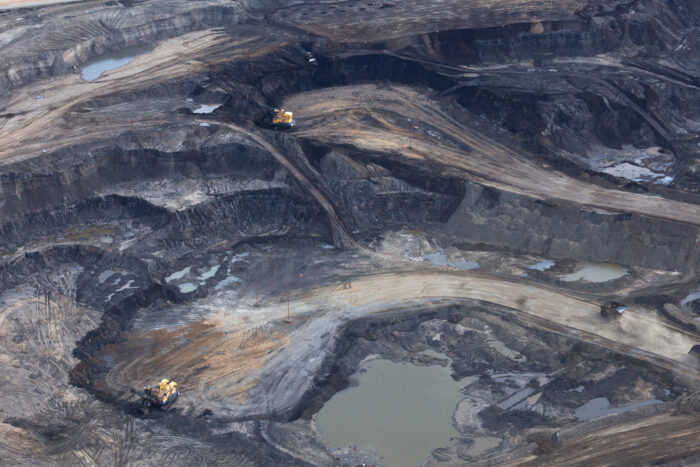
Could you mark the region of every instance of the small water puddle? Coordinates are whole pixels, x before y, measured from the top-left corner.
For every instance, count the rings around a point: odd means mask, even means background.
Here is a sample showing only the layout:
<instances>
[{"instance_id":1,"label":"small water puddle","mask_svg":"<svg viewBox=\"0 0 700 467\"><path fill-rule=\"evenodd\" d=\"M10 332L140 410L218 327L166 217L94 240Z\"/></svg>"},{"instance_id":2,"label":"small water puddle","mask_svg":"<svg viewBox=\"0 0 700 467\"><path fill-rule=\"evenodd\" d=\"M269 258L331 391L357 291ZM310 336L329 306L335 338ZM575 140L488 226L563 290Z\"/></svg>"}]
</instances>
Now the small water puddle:
<instances>
[{"instance_id":1,"label":"small water puddle","mask_svg":"<svg viewBox=\"0 0 700 467\"><path fill-rule=\"evenodd\" d=\"M222 280L215 286L215 290L220 290L230 285L238 283L242 283L243 281L242 279L234 275L228 275L227 277Z\"/></svg>"},{"instance_id":2,"label":"small water puddle","mask_svg":"<svg viewBox=\"0 0 700 467\"><path fill-rule=\"evenodd\" d=\"M115 290L115 292L121 292L130 289L134 289L139 287L133 286L134 280L129 280L128 282L118 289Z\"/></svg>"},{"instance_id":3,"label":"small water puddle","mask_svg":"<svg viewBox=\"0 0 700 467\"><path fill-rule=\"evenodd\" d=\"M117 274L117 271L110 270L106 270L101 273L98 277L99 284L105 283L104 282L115 274Z\"/></svg>"},{"instance_id":4,"label":"small water puddle","mask_svg":"<svg viewBox=\"0 0 700 467\"><path fill-rule=\"evenodd\" d=\"M451 266L461 270L470 270L479 269L480 267L478 263L474 261L455 261L453 262L449 261L442 247L437 247L435 252L433 253L422 256L422 260L431 262L434 266Z\"/></svg>"},{"instance_id":5,"label":"small water puddle","mask_svg":"<svg viewBox=\"0 0 700 467\"><path fill-rule=\"evenodd\" d=\"M648 181L652 181L657 184L669 185L673 181L673 177L667 176L663 173L655 172L647 168L630 163L624 162L604 169L601 171L611 175L639 182Z\"/></svg>"},{"instance_id":6,"label":"small water puddle","mask_svg":"<svg viewBox=\"0 0 700 467\"><path fill-rule=\"evenodd\" d=\"M165 278L165 282L170 282L176 280L182 279L184 276L189 274L191 270L191 266L189 266L179 271L173 273Z\"/></svg>"},{"instance_id":7,"label":"small water puddle","mask_svg":"<svg viewBox=\"0 0 700 467\"><path fill-rule=\"evenodd\" d=\"M183 283L178 286L181 293L185 294L190 293L197 289L199 285L189 282L185 283Z\"/></svg>"},{"instance_id":8,"label":"small water puddle","mask_svg":"<svg viewBox=\"0 0 700 467\"><path fill-rule=\"evenodd\" d=\"M383 459L383 463L388 467L416 465L430 455L431 450L448 444L457 431L452 424L452 414L461 398L460 391L462 384L452 379L449 367L435 366L420 366L377 359L362 366L367 370L359 376L359 385L339 392L324 405L316 417L324 442L329 446L335 447L358 446L374 448ZM494 440L479 438L472 447L474 456L494 446Z\"/></svg>"},{"instance_id":9,"label":"small water puddle","mask_svg":"<svg viewBox=\"0 0 700 467\"><path fill-rule=\"evenodd\" d=\"M608 398L595 398L582 405L575 410L575 416L580 420L588 420L610 414L621 413L637 408L659 403L661 403L661 401L654 399L634 403L621 407L611 407Z\"/></svg>"},{"instance_id":10,"label":"small water puddle","mask_svg":"<svg viewBox=\"0 0 700 467\"><path fill-rule=\"evenodd\" d=\"M211 113L218 108L221 107L221 104L203 104L195 110L191 111L195 114L209 114Z\"/></svg>"},{"instance_id":11,"label":"small water puddle","mask_svg":"<svg viewBox=\"0 0 700 467\"><path fill-rule=\"evenodd\" d=\"M580 280L584 280L596 283L605 282L619 278L627 274L627 269L621 265L606 263L585 262L583 268L573 273L564 275L559 275L558 278L563 281L570 282Z\"/></svg>"},{"instance_id":12,"label":"small water puddle","mask_svg":"<svg viewBox=\"0 0 700 467\"><path fill-rule=\"evenodd\" d=\"M243 282L243 279L237 276L232 273L232 265L237 263L250 256L250 252L245 252L235 255L229 260L226 273L226 277L217 283L214 290L220 290L234 284Z\"/></svg>"},{"instance_id":13,"label":"small water puddle","mask_svg":"<svg viewBox=\"0 0 700 467\"><path fill-rule=\"evenodd\" d=\"M547 270L551 268L555 265L555 261L546 259L538 263L528 266L527 269L534 270L543 271Z\"/></svg>"},{"instance_id":14,"label":"small water puddle","mask_svg":"<svg viewBox=\"0 0 700 467\"><path fill-rule=\"evenodd\" d=\"M220 265L218 264L212 266L199 277L200 280L205 281L215 276L219 269L220 269Z\"/></svg>"},{"instance_id":15,"label":"small water puddle","mask_svg":"<svg viewBox=\"0 0 700 467\"><path fill-rule=\"evenodd\" d=\"M153 47L149 45L141 45L124 48L116 51L106 52L90 58L81 67L81 78L85 81L91 81L97 79L105 72L122 66L128 63L138 56L151 51Z\"/></svg>"}]
</instances>

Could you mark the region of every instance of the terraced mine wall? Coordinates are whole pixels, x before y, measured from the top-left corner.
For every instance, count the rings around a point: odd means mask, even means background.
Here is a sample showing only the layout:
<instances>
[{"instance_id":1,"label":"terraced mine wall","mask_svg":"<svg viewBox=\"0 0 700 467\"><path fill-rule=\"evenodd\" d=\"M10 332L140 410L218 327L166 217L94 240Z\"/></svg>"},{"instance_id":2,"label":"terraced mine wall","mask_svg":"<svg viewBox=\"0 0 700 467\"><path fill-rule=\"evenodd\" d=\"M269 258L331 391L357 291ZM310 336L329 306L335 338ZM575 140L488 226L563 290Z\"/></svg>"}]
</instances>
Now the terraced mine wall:
<instances>
[{"instance_id":1,"label":"terraced mine wall","mask_svg":"<svg viewBox=\"0 0 700 467\"><path fill-rule=\"evenodd\" d=\"M38 163L31 161L12 164L7 172L0 175L0 191L5 201L0 212L6 220L42 208L61 207L83 198L109 192L109 187L122 183L164 179L206 178L215 175L237 180L254 179L271 180L279 166L272 157L260 148L244 143L221 145L205 148L172 152L165 150L128 147L146 145L154 134L126 137L94 147L71 147L49 154ZM173 137L176 145L181 135L166 133L158 135L163 139ZM201 137L206 137L210 133L205 131ZM64 167L59 172L57 166Z\"/></svg>"},{"instance_id":2,"label":"terraced mine wall","mask_svg":"<svg viewBox=\"0 0 700 467\"><path fill-rule=\"evenodd\" d=\"M350 227L362 231L374 231L382 228L420 225L453 234L466 242L551 257L566 257L571 254L583 259L661 269L684 270L695 241L696 229L690 226L636 215L607 213L581 209L561 203L554 204L468 182L433 179L432 186L442 184L444 189L437 191L424 181L418 186L400 176L407 172L396 166L357 162L347 156L331 152L320 160L324 183ZM242 179L249 177L271 180L277 168L274 161L247 146L211 148L207 151L166 154L150 151L106 151L101 155L74 167L73 176L62 174L2 175L4 192L8 194L3 209L10 219L2 225L6 239L26 239L50 227L77 223L91 212L92 219L120 217L123 210L134 212L127 217L146 217L149 223L161 224L171 217L167 210L135 197L113 196L99 197L111 185L142 180L157 180L163 177L205 179L213 174ZM267 190L260 192L221 195L205 207L195 207L179 212L174 219L182 226L215 222L217 216L236 220L239 229L246 224L264 223L298 225L314 222L319 212L305 197L283 189ZM55 208L36 212L39 206L49 206L59 201ZM93 201L73 203L69 200L96 197Z\"/></svg>"},{"instance_id":3,"label":"terraced mine wall","mask_svg":"<svg viewBox=\"0 0 700 467\"><path fill-rule=\"evenodd\" d=\"M693 266L687 262L696 242L697 229L691 226L635 215L598 212L558 203L554 204L511 193L496 190L466 182L464 199L445 226L446 231L468 241L499 247L509 246L514 249L547 257L565 257L571 255L589 260L681 271Z\"/></svg>"}]
</instances>

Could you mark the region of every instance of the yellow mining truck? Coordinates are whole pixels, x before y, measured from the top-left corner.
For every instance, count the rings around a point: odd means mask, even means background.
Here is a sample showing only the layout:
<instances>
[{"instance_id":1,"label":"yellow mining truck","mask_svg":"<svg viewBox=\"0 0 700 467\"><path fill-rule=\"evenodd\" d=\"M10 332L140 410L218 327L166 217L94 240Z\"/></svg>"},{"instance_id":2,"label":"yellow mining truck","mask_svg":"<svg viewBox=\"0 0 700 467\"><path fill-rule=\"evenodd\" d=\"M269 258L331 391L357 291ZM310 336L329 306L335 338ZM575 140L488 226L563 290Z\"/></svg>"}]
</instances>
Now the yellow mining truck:
<instances>
[{"instance_id":1,"label":"yellow mining truck","mask_svg":"<svg viewBox=\"0 0 700 467\"><path fill-rule=\"evenodd\" d=\"M295 123L292 112L287 112L283 109L274 109L272 117L272 127L280 129L284 129L294 127Z\"/></svg>"},{"instance_id":2,"label":"yellow mining truck","mask_svg":"<svg viewBox=\"0 0 700 467\"><path fill-rule=\"evenodd\" d=\"M163 378L156 386L149 386L143 389L143 405L146 407L159 407L164 409L171 404L177 399L178 395L177 383Z\"/></svg>"}]
</instances>

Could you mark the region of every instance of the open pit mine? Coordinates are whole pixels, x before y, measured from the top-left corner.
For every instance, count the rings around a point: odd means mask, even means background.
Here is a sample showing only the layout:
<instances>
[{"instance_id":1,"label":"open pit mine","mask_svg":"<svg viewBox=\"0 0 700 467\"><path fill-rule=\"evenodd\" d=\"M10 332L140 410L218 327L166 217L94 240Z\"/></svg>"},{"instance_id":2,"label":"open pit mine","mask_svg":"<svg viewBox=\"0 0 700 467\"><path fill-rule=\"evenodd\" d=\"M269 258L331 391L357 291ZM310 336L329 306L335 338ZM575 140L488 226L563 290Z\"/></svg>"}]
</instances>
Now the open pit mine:
<instances>
[{"instance_id":1,"label":"open pit mine","mask_svg":"<svg viewBox=\"0 0 700 467\"><path fill-rule=\"evenodd\" d=\"M0 465L477 466L699 465L700 452L700 4L697 0L395 0L0 0Z\"/></svg>"}]
</instances>

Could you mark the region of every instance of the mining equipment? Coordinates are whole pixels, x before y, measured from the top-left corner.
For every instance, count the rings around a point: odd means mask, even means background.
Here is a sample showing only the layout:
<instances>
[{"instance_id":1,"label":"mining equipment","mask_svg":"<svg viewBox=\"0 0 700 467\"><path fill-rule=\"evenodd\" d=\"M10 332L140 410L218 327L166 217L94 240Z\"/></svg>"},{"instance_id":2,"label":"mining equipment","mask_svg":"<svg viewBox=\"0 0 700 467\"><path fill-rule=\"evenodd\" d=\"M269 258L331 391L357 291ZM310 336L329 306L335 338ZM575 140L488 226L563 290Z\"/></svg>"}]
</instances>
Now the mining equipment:
<instances>
[{"instance_id":1,"label":"mining equipment","mask_svg":"<svg viewBox=\"0 0 700 467\"><path fill-rule=\"evenodd\" d=\"M287 129L293 127L295 123L292 112L288 112L283 109L274 109L272 116L272 124L273 128L280 129Z\"/></svg>"},{"instance_id":2,"label":"mining equipment","mask_svg":"<svg viewBox=\"0 0 700 467\"><path fill-rule=\"evenodd\" d=\"M626 309L626 305L619 302L609 301L604 303L601 307L601 315L606 318L612 319L616 319L620 318Z\"/></svg>"},{"instance_id":3,"label":"mining equipment","mask_svg":"<svg viewBox=\"0 0 700 467\"><path fill-rule=\"evenodd\" d=\"M147 408L154 407L158 407L164 410L172 404L177 399L178 395L177 383L163 378L156 386L149 386L144 388L143 395L142 405Z\"/></svg>"},{"instance_id":4,"label":"mining equipment","mask_svg":"<svg viewBox=\"0 0 700 467\"><path fill-rule=\"evenodd\" d=\"M315 58L311 52L311 51L306 50L303 45L302 45L298 43L296 45L295 43L295 48L307 59L308 63L315 65L318 65L316 58Z\"/></svg>"},{"instance_id":5,"label":"mining equipment","mask_svg":"<svg viewBox=\"0 0 700 467\"><path fill-rule=\"evenodd\" d=\"M316 58L313 56L311 52L307 51L305 53L306 59L307 57L308 62L314 65L318 65Z\"/></svg>"}]
</instances>

